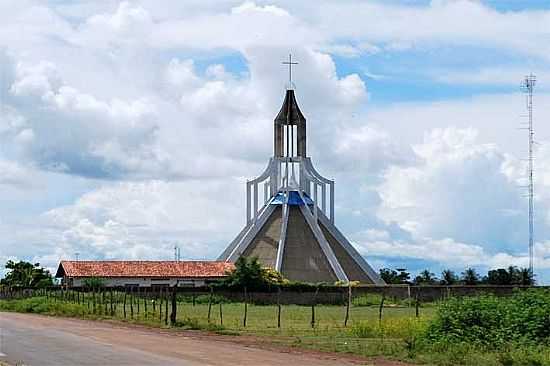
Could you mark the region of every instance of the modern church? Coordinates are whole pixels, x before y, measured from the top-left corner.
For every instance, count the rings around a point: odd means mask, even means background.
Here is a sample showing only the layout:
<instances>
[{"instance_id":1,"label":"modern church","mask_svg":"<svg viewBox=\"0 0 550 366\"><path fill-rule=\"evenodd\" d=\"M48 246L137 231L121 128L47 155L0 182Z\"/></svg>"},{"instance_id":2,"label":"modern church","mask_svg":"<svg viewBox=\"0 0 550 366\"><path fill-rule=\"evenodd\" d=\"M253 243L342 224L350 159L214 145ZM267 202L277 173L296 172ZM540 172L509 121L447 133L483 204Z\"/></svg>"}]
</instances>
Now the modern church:
<instances>
[{"instance_id":1,"label":"modern church","mask_svg":"<svg viewBox=\"0 0 550 366\"><path fill-rule=\"evenodd\" d=\"M385 284L379 276L338 229L334 224L334 181L325 178L316 171L306 151L306 119L298 107L294 89L288 88L286 93L282 107L274 121L274 153L266 169L259 177L247 182L246 190L247 202L246 225L219 257L219 261L234 262L240 257L257 257L264 266L277 269L286 279L313 283L324 282L332 283L337 282L359 281L365 284Z\"/></svg>"}]
</instances>

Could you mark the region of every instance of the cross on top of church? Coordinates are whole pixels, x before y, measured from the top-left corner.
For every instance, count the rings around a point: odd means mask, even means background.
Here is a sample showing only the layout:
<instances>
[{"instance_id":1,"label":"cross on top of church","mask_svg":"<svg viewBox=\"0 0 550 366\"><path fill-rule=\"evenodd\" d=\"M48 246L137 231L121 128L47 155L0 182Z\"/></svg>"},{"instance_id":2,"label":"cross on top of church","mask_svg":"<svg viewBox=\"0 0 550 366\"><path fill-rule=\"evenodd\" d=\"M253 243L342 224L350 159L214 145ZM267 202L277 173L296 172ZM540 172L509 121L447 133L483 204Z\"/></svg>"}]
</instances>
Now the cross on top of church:
<instances>
[{"instance_id":1,"label":"cross on top of church","mask_svg":"<svg viewBox=\"0 0 550 366\"><path fill-rule=\"evenodd\" d=\"M289 71L289 86L292 87L292 65L296 65L299 63L297 62L293 62L292 60L292 56L293 55L289 54L289 60L287 61L282 62L282 64L288 65Z\"/></svg>"}]
</instances>

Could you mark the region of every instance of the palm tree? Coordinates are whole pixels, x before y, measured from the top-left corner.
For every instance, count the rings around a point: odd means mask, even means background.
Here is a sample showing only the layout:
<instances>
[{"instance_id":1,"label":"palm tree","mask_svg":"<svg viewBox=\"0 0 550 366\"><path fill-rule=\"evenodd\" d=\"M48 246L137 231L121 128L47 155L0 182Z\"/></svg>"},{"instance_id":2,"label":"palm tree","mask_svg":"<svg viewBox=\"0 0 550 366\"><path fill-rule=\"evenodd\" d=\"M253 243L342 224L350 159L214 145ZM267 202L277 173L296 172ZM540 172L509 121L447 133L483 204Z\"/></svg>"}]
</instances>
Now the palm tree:
<instances>
[{"instance_id":1,"label":"palm tree","mask_svg":"<svg viewBox=\"0 0 550 366\"><path fill-rule=\"evenodd\" d=\"M522 285L531 286L535 284L534 275L530 269L528 268L521 268L518 270L519 274L520 284Z\"/></svg>"},{"instance_id":2,"label":"palm tree","mask_svg":"<svg viewBox=\"0 0 550 366\"><path fill-rule=\"evenodd\" d=\"M467 268L463 273L462 271L461 281L466 285L478 285L480 281L480 279L479 275L476 271L475 269L470 267L471 268Z\"/></svg>"},{"instance_id":3,"label":"palm tree","mask_svg":"<svg viewBox=\"0 0 550 366\"><path fill-rule=\"evenodd\" d=\"M426 270L421 271L414 281L416 285L423 284L434 284L437 280L434 273L430 272L428 269L424 269Z\"/></svg>"},{"instance_id":4,"label":"palm tree","mask_svg":"<svg viewBox=\"0 0 550 366\"><path fill-rule=\"evenodd\" d=\"M451 270L449 269L447 269L443 271L442 272L441 284L446 285L452 285L457 283L458 282L458 278L456 274Z\"/></svg>"}]
</instances>

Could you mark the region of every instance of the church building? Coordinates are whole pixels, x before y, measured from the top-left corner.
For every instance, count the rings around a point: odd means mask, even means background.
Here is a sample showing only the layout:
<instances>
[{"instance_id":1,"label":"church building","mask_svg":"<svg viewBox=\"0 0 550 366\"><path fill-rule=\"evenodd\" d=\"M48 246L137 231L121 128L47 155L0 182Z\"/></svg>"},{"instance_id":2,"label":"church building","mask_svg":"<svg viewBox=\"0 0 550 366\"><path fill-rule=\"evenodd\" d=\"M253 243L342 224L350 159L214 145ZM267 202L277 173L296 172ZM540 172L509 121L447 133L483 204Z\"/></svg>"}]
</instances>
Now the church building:
<instances>
[{"instance_id":1,"label":"church building","mask_svg":"<svg viewBox=\"0 0 550 366\"><path fill-rule=\"evenodd\" d=\"M298 106L294 89L290 86L286 91L283 104L274 121L274 151L266 169L260 176L246 183L246 225L219 257L219 261L234 262L240 257L258 257L263 265L276 269L287 279L312 283L327 282L327 283L357 281L366 284L384 284L384 282L335 225L334 208L334 181L327 179L314 169L311 159L307 156L306 133L306 119Z\"/></svg>"}]
</instances>

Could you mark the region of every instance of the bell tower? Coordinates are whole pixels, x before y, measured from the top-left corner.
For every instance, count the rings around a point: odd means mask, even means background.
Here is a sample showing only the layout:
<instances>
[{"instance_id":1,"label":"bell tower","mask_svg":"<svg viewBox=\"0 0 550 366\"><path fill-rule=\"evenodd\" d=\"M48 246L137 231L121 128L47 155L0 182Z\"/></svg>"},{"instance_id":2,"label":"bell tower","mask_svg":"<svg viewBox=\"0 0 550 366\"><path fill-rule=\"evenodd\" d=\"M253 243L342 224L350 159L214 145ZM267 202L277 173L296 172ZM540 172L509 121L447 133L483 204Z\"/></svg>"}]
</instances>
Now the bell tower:
<instances>
[{"instance_id":1,"label":"bell tower","mask_svg":"<svg viewBox=\"0 0 550 366\"><path fill-rule=\"evenodd\" d=\"M306 157L306 120L299 108L296 99L294 89L287 89L281 109L274 120L274 157Z\"/></svg>"}]
</instances>

